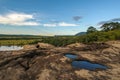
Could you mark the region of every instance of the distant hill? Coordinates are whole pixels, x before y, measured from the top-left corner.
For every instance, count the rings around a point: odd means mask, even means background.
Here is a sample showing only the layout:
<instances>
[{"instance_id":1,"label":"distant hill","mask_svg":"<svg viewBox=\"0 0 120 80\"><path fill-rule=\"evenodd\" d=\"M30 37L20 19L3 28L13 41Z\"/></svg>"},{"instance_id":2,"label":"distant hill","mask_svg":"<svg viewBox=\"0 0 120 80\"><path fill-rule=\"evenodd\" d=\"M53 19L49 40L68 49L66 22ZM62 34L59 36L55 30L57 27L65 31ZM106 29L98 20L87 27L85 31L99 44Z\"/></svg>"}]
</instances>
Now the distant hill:
<instances>
[{"instance_id":1,"label":"distant hill","mask_svg":"<svg viewBox=\"0 0 120 80\"><path fill-rule=\"evenodd\" d=\"M76 34L74 35L77 36L78 36L86 34L86 32L80 32Z\"/></svg>"},{"instance_id":2,"label":"distant hill","mask_svg":"<svg viewBox=\"0 0 120 80\"><path fill-rule=\"evenodd\" d=\"M53 35L57 37L62 37L67 36L65 37L70 36L75 36L73 35Z\"/></svg>"}]
</instances>

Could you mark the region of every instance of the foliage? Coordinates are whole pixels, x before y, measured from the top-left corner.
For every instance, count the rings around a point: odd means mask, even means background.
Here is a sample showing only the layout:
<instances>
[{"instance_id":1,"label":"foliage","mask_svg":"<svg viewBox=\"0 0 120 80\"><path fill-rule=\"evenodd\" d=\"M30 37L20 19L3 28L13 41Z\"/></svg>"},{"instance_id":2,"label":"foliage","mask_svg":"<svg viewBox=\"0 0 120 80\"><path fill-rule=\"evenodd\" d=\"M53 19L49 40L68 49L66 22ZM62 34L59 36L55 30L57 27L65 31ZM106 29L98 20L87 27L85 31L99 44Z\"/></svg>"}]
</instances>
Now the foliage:
<instances>
[{"instance_id":1,"label":"foliage","mask_svg":"<svg viewBox=\"0 0 120 80\"><path fill-rule=\"evenodd\" d=\"M99 31L92 33L90 33L85 35L79 36L64 37L51 37L44 39L42 39L42 43L43 42L55 45L56 46L66 46L66 45L78 42L79 43L86 43L99 42L103 42L111 40L120 40L120 30L115 30L106 32Z\"/></svg>"},{"instance_id":2,"label":"foliage","mask_svg":"<svg viewBox=\"0 0 120 80\"><path fill-rule=\"evenodd\" d=\"M31 39L25 40L21 38L21 41L20 39L16 40L0 40L0 45L21 45L30 44L34 44L40 42L48 43L56 46L66 46L66 45L78 42L79 44L79 42L82 43L90 43L98 41L96 42L102 42L112 40L120 40L120 30L114 30L112 31L105 32L101 31L95 32L80 36L68 36L70 37L66 36L61 36L47 37L42 37L39 39Z\"/></svg>"},{"instance_id":3,"label":"foliage","mask_svg":"<svg viewBox=\"0 0 120 80\"><path fill-rule=\"evenodd\" d=\"M97 32L96 28L95 28L92 26L91 26L87 29L87 33L90 33Z\"/></svg>"},{"instance_id":4,"label":"foliage","mask_svg":"<svg viewBox=\"0 0 120 80\"><path fill-rule=\"evenodd\" d=\"M44 38L43 37L42 42L51 44L57 46L65 46L69 44L75 43L76 41L74 36L68 37L64 36L66 37L54 37Z\"/></svg>"},{"instance_id":5,"label":"foliage","mask_svg":"<svg viewBox=\"0 0 120 80\"><path fill-rule=\"evenodd\" d=\"M117 30L119 29L120 31L120 23L116 22L109 22L111 23L106 23L101 26L102 30L102 31L106 31Z\"/></svg>"},{"instance_id":6,"label":"foliage","mask_svg":"<svg viewBox=\"0 0 120 80\"><path fill-rule=\"evenodd\" d=\"M83 40L82 41L83 43L87 43L99 41L103 41L104 43L104 41L115 40L120 40L120 30L112 30L114 31L102 32L101 31L97 32L88 34L82 37L79 38Z\"/></svg>"},{"instance_id":7,"label":"foliage","mask_svg":"<svg viewBox=\"0 0 120 80\"><path fill-rule=\"evenodd\" d=\"M38 40L0 40L0 45L23 45L30 44L34 44L40 41Z\"/></svg>"},{"instance_id":8,"label":"foliage","mask_svg":"<svg viewBox=\"0 0 120 80\"><path fill-rule=\"evenodd\" d=\"M56 36L50 37L46 36L42 37L38 36L21 36L23 37L19 36L4 36L4 34L1 38L0 36L0 45L20 45L31 44L35 44L39 42L42 42L51 44L57 46L66 46L66 45L78 42L79 44L79 42L82 43L87 43L98 42L102 42L112 40L120 40L120 23L113 23L109 24L105 24L101 27L104 28L100 31L97 31L96 28L92 27L92 26L88 28L87 32L89 33L83 35L77 36Z\"/></svg>"}]
</instances>

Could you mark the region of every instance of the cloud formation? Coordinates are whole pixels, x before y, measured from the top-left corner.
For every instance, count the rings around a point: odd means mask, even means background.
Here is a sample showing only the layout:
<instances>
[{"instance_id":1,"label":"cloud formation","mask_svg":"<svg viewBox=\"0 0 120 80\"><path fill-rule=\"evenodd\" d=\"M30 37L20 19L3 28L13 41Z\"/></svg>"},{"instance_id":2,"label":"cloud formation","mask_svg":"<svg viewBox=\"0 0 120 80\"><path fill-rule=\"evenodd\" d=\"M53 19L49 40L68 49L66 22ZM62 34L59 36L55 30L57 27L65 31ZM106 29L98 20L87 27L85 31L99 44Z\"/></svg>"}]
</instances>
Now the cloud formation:
<instances>
[{"instance_id":1,"label":"cloud formation","mask_svg":"<svg viewBox=\"0 0 120 80\"><path fill-rule=\"evenodd\" d=\"M75 16L74 15L73 20L78 21L83 18L81 17L83 16Z\"/></svg>"},{"instance_id":2,"label":"cloud formation","mask_svg":"<svg viewBox=\"0 0 120 80\"><path fill-rule=\"evenodd\" d=\"M5 15L0 15L0 24L8 25L21 26L37 26L52 27L58 27L56 26L65 27L70 26L70 27L75 26L79 26L78 24L63 22L64 21L58 22L60 21L53 20L49 23L48 24L45 20L45 23L41 23L39 20L38 22L36 18L35 20L35 17L31 14L27 14L23 13L11 12L13 13L9 13Z\"/></svg>"},{"instance_id":3,"label":"cloud formation","mask_svg":"<svg viewBox=\"0 0 120 80\"><path fill-rule=\"evenodd\" d=\"M98 23L98 25L102 25L106 23L115 22L116 22L120 21L120 18L114 18L106 21L102 21Z\"/></svg>"},{"instance_id":4,"label":"cloud formation","mask_svg":"<svg viewBox=\"0 0 120 80\"><path fill-rule=\"evenodd\" d=\"M77 24L70 23L62 22L58 22L60 23L55 23L43 24L43 26L48 27L57 27L55 26L67 27L80 26Z\"/></svg>"},{"instance_id":5,"label":"cloud formation","mask_svg":"<svg viewBox=\"0 0 120 80\"><path fill-rule=\"evenodd\" d=\"M29 14L21 13L11 13L4 15L0 15L0 24L14 25L21 26L36 26L40 24L34 21L31 20L35 20L34 19L33 15Z\"/></svg>"},{"instance_id":6,"label":"cloud formation","mask_svg":"<svg viewBox=\"0 0 120 80\"><path fill-rule=\"evenodd\" d=\"M48 24L43 24L44 27L56 27L58 25L54 23L46 23Z\"/></svg>"},{"instance_id":7,"label":"cloud formation","mask_svg":"<svg viewBox=\"0 0 120 80\"><path fill-rule=\"evenodd\" d=\"M58 22L58 26L67 26L65 27L70 26L72 27L73 26L79 26L76 24L68 23L64 22L60 22L59 24Z\"/></svg>"},{"instance_id":8,"label":"cloud formation","mask_svg":"<svg viewBox=\"0 0 120 80\"><path fill-rule=\"evenodd\" d=\"M111 19L111 21L120 21L120 18L113 18L115 19Z\"/></svg>"}]
</instances>

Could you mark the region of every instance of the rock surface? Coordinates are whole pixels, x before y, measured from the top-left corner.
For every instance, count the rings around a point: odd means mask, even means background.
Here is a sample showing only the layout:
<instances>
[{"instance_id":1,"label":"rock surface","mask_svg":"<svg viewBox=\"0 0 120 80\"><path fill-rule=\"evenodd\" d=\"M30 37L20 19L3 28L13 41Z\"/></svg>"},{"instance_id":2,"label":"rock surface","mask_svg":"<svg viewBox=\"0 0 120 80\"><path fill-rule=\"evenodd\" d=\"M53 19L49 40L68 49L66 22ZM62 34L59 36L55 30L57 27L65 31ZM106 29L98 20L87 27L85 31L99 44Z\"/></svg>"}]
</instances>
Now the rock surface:
<instances>
[{"instance_id":1,"label":"rock surface","mask_svg":"<svg viewBox=\"0 0 120 80\"><path fill-rule=\"evenodd\" d=\"M30 50L37 49L37 46L36 48L37 45L24 45L23 48L25 50Z\"/></svg>"},{"instance_id":2,"label":"rock surface","mask_svg":"<svg viewBox=\"0 0 120 80\"><path fill-rule=\"evenodd\" d=\"M37 48L44 49L50 49L54 48L54 46L50 44L44 43L38 43L37 46Z\"/></svg>"},{"instance_id":3,"label":"rock surface","mask_svg":"<svg viewBox=\"0 0 120 80\"><path fill-rule=\"evenodd\" d=\"M33 50L28 50L14 51L16 52L12 51L0 52L0 80L120 80L120 41L117 41L117 43L115 42L97 43L83 46L71 47L68 46L64 47L60 47L56 48L53 46L52 45L48 46L48 45L42 48L32 49ZM107 66L109 68L106 70L97 70L93 71L82 69L78 69L72 68L70 59L65 57L64 54L65 53L73 53L79 55L78 60L87 60L95 63L99 63ZM77 44L72 44L73 46ZM42 45L43 43L42 44L40 43L39 45ZM44 48L46 49L43 49Z\"/></svg>"}]
</instances>

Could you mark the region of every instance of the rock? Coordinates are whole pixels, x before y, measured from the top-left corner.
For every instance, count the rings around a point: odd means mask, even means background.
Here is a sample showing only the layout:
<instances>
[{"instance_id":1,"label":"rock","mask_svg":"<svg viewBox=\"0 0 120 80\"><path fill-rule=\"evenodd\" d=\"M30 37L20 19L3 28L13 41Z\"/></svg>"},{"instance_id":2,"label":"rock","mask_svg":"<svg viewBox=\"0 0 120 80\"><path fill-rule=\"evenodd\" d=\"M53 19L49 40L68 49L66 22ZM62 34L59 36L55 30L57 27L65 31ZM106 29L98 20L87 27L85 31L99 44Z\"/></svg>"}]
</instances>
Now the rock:
<instances>
[{"instance_id":1,"label":"rock","mask_svg":"<svg viewBox=\"0 0 120 80\"><path fill-rule=\"evenodd\" d=\"M30 50L37 49L36 45L24 45L23 48L25 50Z\"/></svg>"},{"instance_id":2,"label":"rock","mask_svg":"<svg viewBox=\"0 0 120 80\"><path fill-rule=\"evenodd\" d=\"M85 45L80 43L76 43L71 45L69 45L66 47L58 47L56 48L52 45L44 43L39 43L38 45L29 45L24 48L28 50L12 51L0 52L0 80L119 80L120 78L119 73L120 75L120 48L115 46L113 46L111 45L116 43L110 43L107 45L106 45L107 43L100 43ZM74 53L78 55L78 59L76 60L86 60L91 62L100 64L104 65L108 67L108 69L104 70L96 70L92 71L78 68L80 69L73 68L71 64L72 60L65 57L64 54L67 53ZM80 51L75 50L76 48ZM78 49L81 48L81 50Z\"/></svg>"},{"instance_id":3,"label":"rock","mask_svg":"<svg viewBox=\"0 0 120 80\"><path fill-rule=\"evenodd\" d=\"M78 50L82 50L87 46L85 44L79 43L76 43L72 44L65 46L71 49Z\"/></svg>"},{"instance_id":4,"label":"rock","mask_svg":"<svg viewBox=\"0 0 120 80\"><path fill-rule=\"evenodd\" d=\"M67 45L67 47L72 48L81 47L85 47L85 44L79 43L75 43L73 44Z\"/></svg>"},{"instance_id":5,"label":"rock","mask_svg":"<svg viewBox=\"0 0 120 80\"><path fill-rule=\"evenodd\" d=\"M105 43L92 43L88 45L84 48L87 50L92 50L90 51L95 50L100 50L111 47L107 44Z\"/></svg>"},{"instance_id":6,"label":"rock","mask_svg":"<svg viewBox=\"0 0 120 80\"><path fill-rule=\"evenodd\" d=\"M80 77L85 78L88 80L89 80L90 76L91 77L93 76L88 72L90 71L86 70L82 69L83 70L77 70L76 69L75 74Z\"/></svg>"},{"instance_id":7,"label":"rock","mask_svg":"<svg viewBox=\"0 0 120 80\"><path fill-rule=\"evenodd\" d=\"M54 48L54 46L50 44L44 43L38 43L36 47L40 49L50 49Z\"/></svg>"},{"instance_id":8,"label":"rock","mask_svg":"<svg viewBox=\"0 0 120 80\"><path fill-rule=\"evenodd\" d=\"M8 67L6 70L2 69L4 70L0 70L0 80L28 80L29 76L28 78L27 74L24 72L25 71L20 68L14 69L16 68Z\"/></svg>"},{"instance_id":9,"label":"rock","mask_svg":"<svg viewBox=\"0 0 120 80\"><path fill-rule=\"evenodd\" d=\"M52 71L48 69L43 69L45 70L42 70L41 74L38 75L36 80L56 80L54 76L50 74L52 73Z\"/></svg>"},{"instance_id":10,"label":"rock","mask_svg":"<svg viewBox=\"0 0 120 80\"><path fill-rule=\"evenodd\" d=\"M120 41L110 41L106 42L107 44L117 48L120 48Z\"/></svg>"}]
</instances>

